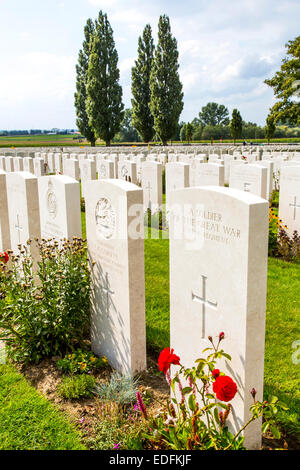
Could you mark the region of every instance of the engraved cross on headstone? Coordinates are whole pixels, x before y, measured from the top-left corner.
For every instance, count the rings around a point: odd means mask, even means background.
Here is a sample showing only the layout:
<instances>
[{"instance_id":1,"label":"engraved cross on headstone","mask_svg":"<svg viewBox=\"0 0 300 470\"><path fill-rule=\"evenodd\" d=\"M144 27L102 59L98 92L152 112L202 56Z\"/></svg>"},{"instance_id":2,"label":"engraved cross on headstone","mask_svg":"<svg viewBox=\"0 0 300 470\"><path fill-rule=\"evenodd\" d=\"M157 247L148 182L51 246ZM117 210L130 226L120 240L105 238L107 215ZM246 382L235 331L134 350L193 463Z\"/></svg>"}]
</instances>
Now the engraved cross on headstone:
<instances>
[{"instance_id":1,"label":"engraved cross on headstone","mask_svg":"<svg viewBox=\"0 0 300 470\"><path fill-rule=\"evenodd\" d=\"M23 231L23 227L20 226L19 217L19 215L17 215L17 224L15 224L15 227L18 232L18 236L19 244L21 243L20 232Z\"/></svg>"},{"instance_id":2,"label":"engraved cross on headstone","mask_svg":"<svg viewBox=\"0 0 300 470\"><path fill-rule=\"evenodd\" d=\"M106 271L105 278L103 284L102 286L101 284L101 288L104 294L106 294L106 301L105 303L107 317L109 315L109 311L110 295L112 295L115 293L110 289L108 277L108 273Z\"/></svg>"},{"instance_id":3,"label":"engraved cross on headstone","mask_svg":"<svg viewBox=\"0 0 300 470\"><path fill-rule=\"evenodd\" d=\"M217 309L217 302L214 302L207 300L206 295L206 285L207 277L203 275L202 276L202 298L201 296L196 294L192 291L192 301L194 301L198 302L202 304L202 338L205 338L205 323L206 307L209 307L215 310Z\"/></svg>"},{"instance_id":4,"label":"engraved cross on headstone","mask_svg":"<svg viewBox=\"0 0 300 470\"><path fill-rule=\"evenodd\" d=\"M294 198L294 203L292 204L290 204L288 205L294 208L293 220L294 219L295 221L296 217L296 209L299 208L300 208L300 205L296 203L297 199L296 200L296 195Z\"/></svg>"},{"instance_id":5,"label":"engraved cross on headstone","mask_svg":"<svg viewBox=\"0 0 300 470\"><path fill-rule=\"evenodd\" d=\"M244 191L246 192L250 192L250 189L249 189L251 185L249 184L251 183L246 183L245 181L244 186Z\"/></svg>"}]
</instances>

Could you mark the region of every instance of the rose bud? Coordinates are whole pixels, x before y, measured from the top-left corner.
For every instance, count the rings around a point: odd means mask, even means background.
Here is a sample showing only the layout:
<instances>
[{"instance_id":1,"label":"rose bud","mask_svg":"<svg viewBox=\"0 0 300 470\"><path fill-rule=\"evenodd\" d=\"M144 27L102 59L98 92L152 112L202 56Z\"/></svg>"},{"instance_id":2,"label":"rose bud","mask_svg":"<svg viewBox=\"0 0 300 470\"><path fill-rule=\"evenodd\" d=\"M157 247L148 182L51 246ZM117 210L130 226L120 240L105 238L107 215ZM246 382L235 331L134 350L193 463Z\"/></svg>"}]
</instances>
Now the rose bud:
<instances>
[{"instance_id":1,"label":"rose bud","mask_svg":"<svg viewBox=\"0 0 300 470\"><path fill-rule=\"evenodd\" d=\"M220 373L220 370L218 369L214 369L212 372L213 377L215 378L219 377Z\"/></svg>"},{"instance_id":2,"label":"rose bud","mask_svg":"<svg viewBox=\"0 0 300 470\"><path fill-rule=\"evenodd\" d=\"M208 339L211 343L212 341L212 336L208 336Z\"/></svg>"},{"instance_id":3,"label":"rose bud","mask_svg":"<svg viewBox=\"0 0 300 470\"><path fill-rule=\"evenodd\" d=\"M255 399L256 393L257 393L255 389L256 388L252 388L252 390L250 392L253 398L254 399Z\"/></svg>"},{"instance_id":4,"label":"rose bud","mask_svg":"<svg viewBox=\"0 0 300 470\"><path fill-rule=\"evenodd\" d=\"M223 332L222 331L219 335L219 341L223 340L225 336L225 333Z\"/></svg>"}]
</instances>

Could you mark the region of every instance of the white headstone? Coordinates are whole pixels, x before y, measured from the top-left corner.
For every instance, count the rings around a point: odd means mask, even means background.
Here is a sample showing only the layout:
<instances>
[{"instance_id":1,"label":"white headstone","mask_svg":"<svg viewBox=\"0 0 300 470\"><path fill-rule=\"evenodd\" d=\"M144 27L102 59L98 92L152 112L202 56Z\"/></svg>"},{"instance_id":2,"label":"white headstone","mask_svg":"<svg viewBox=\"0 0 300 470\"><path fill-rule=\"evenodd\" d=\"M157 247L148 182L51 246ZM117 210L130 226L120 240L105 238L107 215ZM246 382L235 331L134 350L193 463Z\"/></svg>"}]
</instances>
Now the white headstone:
<instances>
[{"instance_id":1,"label":"white headstone","mask_svg":"<svg viewBox=\"0 0 300 470\"><path fill-rule=\"evenodd\" d=\"M229 186L234 189L238 189L242 191L249 192L263 198L263 199L267 199L267 177L268 173L268 169L256 164L242 164L240 165L236 165L231 167L230 174Z\"/></svg>"},{"instance_id":2,"label":"white headstone","mask_svg":"<svg viewBox=\"0 0 300 470\"><path fill-rule=\"evenodd\" d=\"M119 161L118 166L118 178L126 181L129 182L136 184L137 180L136 165L136 163L128 160L122 160L124 161Z\"/></svg>"},{"instance_id":3,"label":"white headstone","mask_svg":"<svg viewBox=\"0 0 300 470\"><path fill-rule=\"evenodd\" d=\"M216 163L202 163L197 165L194 171L194 186L211 185L224 186L224 165Z\"/></svg>"},{"instance_id":4,"label":"white headstone","mask_svg":"<svg viewBox=\"0 0 300 470\"><path fill-rule=\"evenodd\" d=\"M166 204L168 201L170 191L187 187L189 186L189 179L190 165L186 163L178 162L172 163L167 163L165 168L167 169L165 173L166 177Z\"/></svg>"},{"instance_id":5,"label":"white headstone","mask_svg":"<svg viewBox=\"0 0 300 470\"><path fill-rule=\"evenodd\" d=\"M144 370L146 366L145 302L144 281L144 249L143 232L144 228L143 211L143 190L134 185L120 180L87 181L86 190L86 225L88 249L90 260L96 263L92 268L93 295L92 300L91 334L92 348L96 354L106 356L113 367L122 373L133 373ZM139 238L136 234L135 226L141 233Z\"/></svg>"},{"instance_id":6,"label":"white headstone","mask_svg":"<svg viewBox=\"0 0 300 470\"><path fill-rule=\"evenodd\" d=\"M144 204L144 210L151 209L152 213L159 211L162 206L162 163L148 161L142 163L141 181L143 190Z\"/></svg>"},{"instance_id":7,"label":"white headstone","mask_svg":"<svg viewBox=\"0 0 300 470\"><path fill-rule=\"evenodd\" d=\"M80 180L80 175L79 162L77 159L71 158L69 159L65 159L63 162L63 171L64 175L71 177L78 181Z\"/></svg>"},{"instance_id":8,"label":"white headstone","mask_svg":"<svg viewBox=\"0 0 300 470\"><path fill-rule=\"evenodd\" d=\"M56 238L57 240L65 238L69 239L82 236L81 225L80 196L80 185L76 180L68 176L58 175L52 176L45 176L38 179L40 216L41 230L41 236L45 238Z\"/></svg>"},{"instance_id":9,"label":"white headstone","mask_svg":"<svg viewBox=\"0 0 300 470\"><path fill-rule=\"evenodd\" d=\"M300 165L294 166L285 166L281 167L280 174L279 210L279 217L287 227L287 232L291 237L296 229L300 236Z\"/></svg>"},{"instance_id":10,"label":"white headstone","mask_svg":"<svg viewBox=\"0 0 300 470\"><path fill-rule=\"evenodd\" d=\"M111 160L105 159L107 160L98 161L98 179L113 179L115 176L115 163Z\"/></svg>"},{"instance_id":11,"label":"white headstone","mask_svg":"<svg viewBox=\"0 0 300 470\"><path fill-rule=\"evenodd\" d=\"M6 177L7 173L0 169L0 252L6 251L11 248L10 235L9 225L8 206L7 196Z\"/></svg>"},{"instance_id":12,"label":"white headstone","mask_svg":"<svg viewBox=\"0 0 300 470\"><path fill-rule=\"evenodd\" d=\"M33 161L34 159L30 157L24 157L23 168L24 171L27 172L34 174L34 166Z\"/></svg>"},{"instance_id":13,"label":"white headstone","mask_svg":"<svg viewBox=\"0 0 300 470\"><path fill-rule=\"evenodd\" d=\"M170 313L171 345L185 367L192 367L196 359L208 353L202 353L203 349L211 346L207 336L212 337L216 343L220 331L226 334L221 347L232 357L232 361L223 360L218 362L218 368L236 382L239 391L231 402L233 408L227 421L231 431L236 432L245 424L250 416L249 409L253 402L250 391L254 386L257 392L257 400L263 400L265 318L267 270L268 226L268 202L251 194L227 188L215 187L191 188L175 191L170 195ZM261 421L257 420L245 429L245 446L251 449L259 448L261 444Z\"/></svg>"},{"instance_id":14,"label":"white headstone","mask_svg":"<svg viewBox=\"0 0 300 470\"><path fill-rule=\"evenodd\" d=\"M9 217L11 248L14 252L18 250L18 244L26 244L27 241L36 237L40 239L40 226L39 205L38 188L37 179L33 174L26 172L15 172L7 174L7 194ZM35 258L36 252L33 244L32 249L32 253Z\"/></svg>"}]
</instances>

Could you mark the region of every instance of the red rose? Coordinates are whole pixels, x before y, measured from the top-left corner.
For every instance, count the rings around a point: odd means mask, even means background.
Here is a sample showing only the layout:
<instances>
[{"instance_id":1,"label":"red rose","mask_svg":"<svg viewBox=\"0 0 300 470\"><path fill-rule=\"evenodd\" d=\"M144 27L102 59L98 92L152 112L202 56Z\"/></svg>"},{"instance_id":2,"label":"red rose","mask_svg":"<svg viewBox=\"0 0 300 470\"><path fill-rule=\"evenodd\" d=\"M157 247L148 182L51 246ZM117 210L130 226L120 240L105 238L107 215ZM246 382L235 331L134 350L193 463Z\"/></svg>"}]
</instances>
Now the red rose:
<instances>
[{"instance_id":1,"label":"red rose","mask_svg":"<svg viewBox=\"0 0 300 470\"><path fill-rule=\"evenodd\" d=\"M178 365L180 365L180 357L173 353L175 349L171 349L171 352L169 347L167 347L162 350L159 356L158 361L159 370L166 374L169 369L171 364Z\"/></svg>"},{"instance_id":2,"label":"red rose","mask_svg":"<svg viewBox=\"0 0 300 470\"><path fill-rule=\"evenodd\" d=\"M220 370L218 369L214 369L212 372L213 377L216 378L220 375Z\"/></svg>"},{"instance_id":3,"label":"red rose","mask_svg":"<svg viewBox=\"0 0 300 470\"><path fill-rule=\"evenodd\" d=\"M227 402L233 399L237 391L237 386L233 380L228 376L218 376L214 382L213 383L213 390L216 395L217 398L221 401Z\"/></svg>"},{"instance_id":4,"label":"red rose","mask_svg":"<svg viewBox=\"0 0 300 470\"><path fill-rule=\"evenodd\" d=\"M0 259L6 263L9 261L9 255L5 252L1 253L0 254Z\"/></svg>"}]
</instances>

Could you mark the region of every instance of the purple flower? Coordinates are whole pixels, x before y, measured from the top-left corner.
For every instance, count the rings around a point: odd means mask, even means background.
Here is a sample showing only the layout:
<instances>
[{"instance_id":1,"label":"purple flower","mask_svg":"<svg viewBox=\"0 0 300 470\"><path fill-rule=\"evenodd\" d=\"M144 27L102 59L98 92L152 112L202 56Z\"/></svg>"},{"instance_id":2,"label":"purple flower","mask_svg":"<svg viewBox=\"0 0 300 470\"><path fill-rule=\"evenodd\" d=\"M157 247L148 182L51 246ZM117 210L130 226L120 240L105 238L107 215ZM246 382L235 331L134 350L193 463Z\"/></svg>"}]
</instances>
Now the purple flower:
<instances>
[{"instance_id":1,"label":"purple flower","mask_svg":"<svg viewBox=\"0 0 300 470\"><path fill-rule=\"evenodd\" d=\"M142 414L145 419L147 418L147 414L146 409L141 396L140 392L138 392L136 393L137 399L137 403L138 407Z\"/></svg>"},{"instance_id":2,"label":"purple flower","mask_svg":"<svg viewBox=\"0 0 300 470\"><path fill-rule=\"evenodd\" d=\"M79 420L82 425L85 420L85 418L83 417Z\"/></svg>"},{"instance_id":3,"label":"purple flower","mask_svg":"<svg viewBox=\"0 0 300 470\"><path fill-rule=\"evenodd\" d=\"M114 449L117 450L120 448L120 443L118 443L114 445Z\"/></svg>"}]
</instances>

